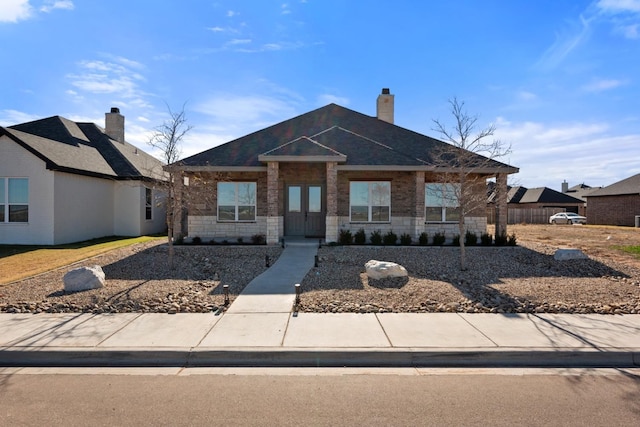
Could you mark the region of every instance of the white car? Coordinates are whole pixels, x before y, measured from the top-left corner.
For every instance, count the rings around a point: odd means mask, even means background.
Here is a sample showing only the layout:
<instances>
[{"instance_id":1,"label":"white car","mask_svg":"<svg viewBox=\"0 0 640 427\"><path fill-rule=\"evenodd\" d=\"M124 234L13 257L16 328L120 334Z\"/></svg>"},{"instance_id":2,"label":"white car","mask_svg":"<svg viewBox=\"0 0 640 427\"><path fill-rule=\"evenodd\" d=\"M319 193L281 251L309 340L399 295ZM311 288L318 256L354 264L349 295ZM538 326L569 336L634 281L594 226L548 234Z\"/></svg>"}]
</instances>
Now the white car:
<instances>
[{"instance_id":1,"label":"white car","mask_svg":"<svg viewBox=\"0 0 640 427\"><path fill-rule=\"evenodd\" d=\"M567 212L558 213L553 215L549 218L549 223L554 224L586 224L587 218L579 215L575 213Z\"/></svg>"}]
</instances>

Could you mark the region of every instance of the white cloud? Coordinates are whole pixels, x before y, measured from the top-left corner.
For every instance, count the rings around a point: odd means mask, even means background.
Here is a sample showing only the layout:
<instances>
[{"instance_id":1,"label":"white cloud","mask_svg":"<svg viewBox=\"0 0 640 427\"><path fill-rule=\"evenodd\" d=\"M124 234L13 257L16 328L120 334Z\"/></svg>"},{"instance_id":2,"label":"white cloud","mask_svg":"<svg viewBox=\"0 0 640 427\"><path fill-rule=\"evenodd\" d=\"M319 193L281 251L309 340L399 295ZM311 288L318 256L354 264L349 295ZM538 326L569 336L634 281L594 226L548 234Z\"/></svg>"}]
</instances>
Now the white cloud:
<instances>
[{"instance_id":1,"label":"white cloud","mask_svg":"<svg viewBox=\"0 0 640 427\"><path fill-rule=\"evenodd\" d=\"M224 28L217 26L213 27L210 27L207 29L213 32L224 32L225 30Z\"/></svg>"},{"instance_id":2,"label":"white cloud","mask_svg":"<svg viewBox=\"0 0 640 427\"><path fill-rule=\"evenodd\" d=\"M640 24L632 24L634 25L630 25L622 27L621 29L624 36L625 37L629 39L636 39L640 38L639 28Z\"/></svg>"},{"instance_id":3,"label":"white cloud","mask_svg":"<svg viewBox=\"0 0 640 427\"><path fill-rule=\"evenodd\" d=\"M547 187L559 189L561 182L565 179L571 183L585 183L592 186L608 185L631 175L638 169L637 158L637 145L640 135L616 135L607 123L563 123L552 125L536 122L526 122L512 123L503 118L497 118L496 123L497 129L494 137L513 147L509 158L499 160L520 168L520 173L514 177L518 183L527 187Z\"/></svg>"},{"instance_id":4,"label":"white cloud","mask_svg":"<svg viewBox=\"0 0 640 427\"><path fill-rule=\"evenodd\" d=\"M233 17L238 15L238 13L232 10L228 10L230 11L227 11L227 15L225 16L229 17Z\"/></svg>"},{"instance_id":5,"label":"white cloud","mask_svg":"<svg viewBox=\"0 0 640 427\"><path fill-rule=\"evenodd\" d=\"M146 80L144 76L137 71L144 69L144 65L136 61L121 57L110 55L102 55L110 59L109 61L99 60L83 60L78 63L78 72L66 75L73 88L67 91L77 102L89 98L95 98L101 95L108 95L108 99L98 100L103 103L117 104L123 107L130 106L145 108L151 106L146 99L149 95L142 90L141 86Z\"/></svg>"},{"instance_id":6,"label":"white cloud","mask_svg":"<svg viewBox=\"0 0 640 427\"><path fill-rule=\"evenodd\" d=\"M9 126L13 125L27 122L43 118L38 116L20 111L11 109L6 109L4 110L0 110L0 126Z\"/></svg>"},{"instance_id":7,"label":"white cloud","mask_svg":"<svg viewBox=\"0 0 640 427\"><path fill-rule=\"evenodd\" d=\"M285 3L281 5L281 14L286 15L286 14L290 14L292 13L290 9L288 4L286 3Z\"/></svg>"},{"instance_id":8,"label":"white cloud","mask_svg":"<svg viewBox=\"0 0 640 427\"><path fill-rule=\"evenodd\" d=\"M517 93L517 98L522 101L532 101L538 99L537 95L531 92L523 90L522 90Z\"/></svg>"},{"instance_id":9,"label":"white cloud","mask_svg":"<svg viewBox=\"0 0 640 427\"><path fill-rule=\"evenodd\" d=\"M611 13L626 12L631 12L640 13L640 0L599 0L596 5L600 10Z\"/></svg>"},{"instance_id":10,"label":"white cloud","mask_svg":"<svg viewBox=\"0 0 640 427\"><path fill-rule=\"evenodd\" d=\"M3 0L0 3L0 22L9 22L13 23L30 18L32 14L33 9L29 3L29 0Z\"/></svg>"},{"instance_id":11,"label":"white cloud","mask_svg":"<svg viewBox=\"0 0 640 427\"><path fill-rule=\"evenodd\" d=\"M350 101L348 98L335 95L331 94L320 94L317 99L317 103L321 105L325 105L333 103L344 106L348 105Z\"/></svg>"},{"instance_id":12,"label":"white cloud","mask_svg":"<svg viewBox=\"0 0 640 427\"><path fill-rule=\"evenodd\" d=\"M582 89L588 92L600 92L616 88L626 84L626 82L624 81L613 79L602 79L596 80L588 84L583 86Z\"/></svg>"},{"instance_id":13,"label":"white cloud","mask_svg":"<svg viewBox=\"0 0 640 427\"><path fill-rule=\"evenodd\" d=\"M41 12L48 13L56 9L69 10L73 10L74 6L73 1L69 0L50 0L45 2L45 3L40 9Z\"/></svg>"}]
</instances>

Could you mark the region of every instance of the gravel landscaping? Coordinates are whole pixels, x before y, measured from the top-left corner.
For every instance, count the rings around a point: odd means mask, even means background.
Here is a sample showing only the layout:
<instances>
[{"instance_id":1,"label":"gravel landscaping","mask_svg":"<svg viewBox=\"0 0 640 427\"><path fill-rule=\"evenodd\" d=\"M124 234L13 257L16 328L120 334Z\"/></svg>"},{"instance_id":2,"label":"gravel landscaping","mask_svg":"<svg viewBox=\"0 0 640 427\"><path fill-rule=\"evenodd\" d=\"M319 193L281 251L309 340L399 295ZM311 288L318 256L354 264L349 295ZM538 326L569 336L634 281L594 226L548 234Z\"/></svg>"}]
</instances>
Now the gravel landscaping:
<instances>
[{"instance_id":1,"label":"gravel landscaping","mask_svg":"<svg viewBox=\"0 0 640 427\"><path fill-rule=\"evenodd\" d=\"M553 255L558 246L552 243L519 239L516 247L467 247L468 270L460 271L458 267L459 247L419 247L327 246L319 250L319 266L312 269L302 283L301 312L444 312L499 313L530 312L619 314L640 312L640 269L636 258L625 258L602 248L591 252L582 248L589 256L587 260L555 261ZM73 265L0 287L0 312L85 312L102 313L125 312L212 312L224 307L223 284L229 285L231 302L252 279L266 269L265 256L273 263L283 250L277 246L176 246L175 269L169 270L167 263L167 245L157 241L123 248ZM72 268L98 264L106 274L106 286L100 289L68 294L63 293L62 276ZM410 277L369 281L364 273L364 263L371 259L397 262L408 270Z\"/></svg>"}]
</instances>

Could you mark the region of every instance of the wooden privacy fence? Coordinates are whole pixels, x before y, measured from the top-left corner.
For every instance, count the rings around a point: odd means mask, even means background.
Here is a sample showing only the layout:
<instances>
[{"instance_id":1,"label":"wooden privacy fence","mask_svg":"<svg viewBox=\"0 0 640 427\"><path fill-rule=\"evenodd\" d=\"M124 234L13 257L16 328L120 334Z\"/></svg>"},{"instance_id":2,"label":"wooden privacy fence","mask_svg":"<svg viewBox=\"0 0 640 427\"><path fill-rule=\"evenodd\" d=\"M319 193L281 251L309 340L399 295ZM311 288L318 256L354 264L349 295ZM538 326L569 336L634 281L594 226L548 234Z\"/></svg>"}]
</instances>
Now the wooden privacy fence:
<instances>
[{"instance_id":1,"label":"wooden privacy fence","mask_svg":"<svg viewBox=\"0 0 640 427\"><path fill-rule=\"evenodd\" d=\"M550 216L556 213L565 212L566 208L535 208L515 209L511 208L508 209L507 224L548 224ZM495 208L487 208L487 220L488 224L495 224Z\"/></svg>"}]
</instances>

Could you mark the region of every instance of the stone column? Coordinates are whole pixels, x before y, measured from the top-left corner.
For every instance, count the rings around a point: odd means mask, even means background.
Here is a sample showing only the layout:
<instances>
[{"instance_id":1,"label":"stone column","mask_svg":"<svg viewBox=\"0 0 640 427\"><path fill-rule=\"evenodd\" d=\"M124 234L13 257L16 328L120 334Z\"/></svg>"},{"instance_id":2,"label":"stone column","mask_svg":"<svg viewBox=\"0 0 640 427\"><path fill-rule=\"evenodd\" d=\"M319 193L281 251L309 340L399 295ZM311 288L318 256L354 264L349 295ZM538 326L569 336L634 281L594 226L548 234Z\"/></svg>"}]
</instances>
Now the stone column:
<instances>
[{"instance_id":1,"label":"stone column","mask_svg":"<svg viewBox=\"0 0 640 427\"><path fill-rule=\"evenodd\" d=\"M415 206L414 217L415 221L414 228L415 239L419 238L420 234L425 230L425 171L417 171L415 178Z\"/></svg>"},{"instance_id":2,"label":"stone column","mask_svg":"<svg viewBox=\"0 0 640 427\"><path fill-rule=\"evenodd\" d=\"M495 203L495 236L499 236L507 233L507 216L508 212L507 203L507 174L497 174L496 179L496 185L495 192L496 190Z\"/></svg>"},{"instance_id":3,"label":"stone column","mask_svg":"<svg viewBox=\"0 0 640 427\"><path fill-rule=\"evenodd\" d=\"M337 162L326 162L326 219L325 242L337 242L338 238L338 191L337 168Z\"/></svg>"},{"instance_id":4,"label":"stone column","mask_svg":"<svg viewBox=\"0 0 640 427\"><path fill-rule=\"evenodd\" d=\"M279 162L268 162L267 167L267 197L268 201L267 212L267 233L266 238L267 244L278 244L280 239L279 214L278 210L279 204L279 193L278 189L279 177Z\"/></svg>"}]
</instances>

